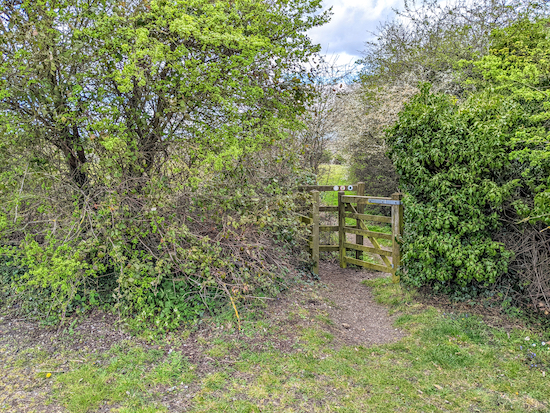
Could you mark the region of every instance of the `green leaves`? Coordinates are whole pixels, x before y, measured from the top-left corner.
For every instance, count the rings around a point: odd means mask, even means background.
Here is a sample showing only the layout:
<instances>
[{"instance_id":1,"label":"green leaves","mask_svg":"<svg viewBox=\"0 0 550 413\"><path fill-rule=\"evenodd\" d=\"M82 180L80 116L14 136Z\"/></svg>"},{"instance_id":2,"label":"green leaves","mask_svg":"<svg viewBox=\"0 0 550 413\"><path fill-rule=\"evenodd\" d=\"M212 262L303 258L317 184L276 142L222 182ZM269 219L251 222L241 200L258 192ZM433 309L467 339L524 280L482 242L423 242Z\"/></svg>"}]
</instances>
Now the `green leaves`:
<instances>
[{"instance_id":1,"label":"green leaves","mask_svg":"<svg viewBox=\"0 0 550 413\"><path fill-rule=\"evenodd\" d=\"M404 280L415 285L430 283L466 285L475 281L485 284L492 283L507 270L507 263L512 255L499 243L492 240L492 235L499 225L499 212L504 204L511 199L519 182L513 178L515 171L507 156L509 149L508 144L521 119L519 106L501 97L487 93L472 96L458 106L450 96L431 93L429 86L423 85L420 94L413 98L402 112L396 125L387 132L391 156L407 195L405 199L405 233L403 249Z\"/></svg>"},{"instance_id":2,"label":"green leaves","mask_svg":"<svg viewBox=\"0 0 550 413\"><path fill-rule=\"evenodd\" d=\"M68 302L100 272L107 292L122 310L130 311L141 306L163 279L180 276L193 282L192 293L217 295L222 285L221 271L228 282L240 288L256 273L269 274L252 284L270 287L275 274L260 255L242 260L243 270L232 279L228 276L234 268L230 243L220 246L220 240L238 239L239 246L249 241L239 230L254 232L261 226L278 231L291 221L289 207L261 222L253 219L256 206L244 200L249 194L266 198L265 207L283 196L282 184L272 184L272 164L292 186L297 174L283 149L290 132L301 127L298 116L310 91L293 72L304 73L310 56L318 49L305 34L307 30L328 20L326 14L318 14L319 0L238 0L234 1L178 0L123 2L116 0L43 0L0 3L0 219L0 247L28 241L13 257L29 269L27 279L20 278L19 287L30 290L36 286L57 291L55 308L67 308ZM229 213L238 215L233 232L223 226ZM280 239L290 245L295 228L280 232Z\"/></svg>"},{"instance_id":3,"label":"green leaves","mask_svg":"<svg viewBox=\"0 0 550 413\"><path fill-rule=\"evenodd\" d=\"M548 88L550 81L550 47L548 19L533 19L523 18L505 28L492 32L492 45L487 56L472 63L476 71L481 75L483 80L471 82L481 88L487 88L520 106L524 112L522 125L518 126L511 138L511 150L508 158L529 165L522 175L533 192L534 206L530 212L522 208L521 215L532 222L542 221L550 225L550 210L544 200L550 191L550 138L548 126L550 99Z\"/></svg>"}]
</instances>

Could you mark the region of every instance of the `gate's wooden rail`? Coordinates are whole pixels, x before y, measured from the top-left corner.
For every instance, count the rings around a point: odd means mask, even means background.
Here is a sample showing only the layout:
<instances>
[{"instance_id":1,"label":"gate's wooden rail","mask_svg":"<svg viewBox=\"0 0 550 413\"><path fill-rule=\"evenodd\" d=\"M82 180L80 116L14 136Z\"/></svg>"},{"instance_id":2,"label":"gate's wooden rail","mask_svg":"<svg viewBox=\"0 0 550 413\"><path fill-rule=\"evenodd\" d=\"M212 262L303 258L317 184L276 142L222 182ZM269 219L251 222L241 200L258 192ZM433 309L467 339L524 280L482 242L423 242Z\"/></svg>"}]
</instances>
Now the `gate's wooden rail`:
<instances>
[{"instance_id":1,"label":"gate's wooden rail","mask_svg":"<svg viewBox=\"0 0 550 413\"><path fill-rule=\"evenodd\" d=\"M346 196L343 191L338 193L339 220L339 250L340 266L345 269L348 263L383 272L391 273L395 282L399 280L395 275L400 263L400 249L399 242L402 236L403 224L403 209L401 201L401 194L397 193L393 194L391 198L360 196ZM368 204L372 204L386 206L391 208L391 217L364 214L358 212L359 208ZM347 257L347 249L375 254L382 260L383 265L371 263L359 258ZM372 222L391 223L392 229L391 234L369 230L365 222ZM364 235L371 243L372 247L366 246L358 242L354 244L347 241L347 233ZM384 249L378 241L380 239L392 241L391 249ZM346 226L346 218L355 219L357 223L356 227ZM352 209L351 213L346 211Z\"/></svg>"},{"instance_id":2,"label":"gate's wooden rail","mask_svg":"<svg viewBox=\"0 0 550 413\"><path fill-rule=\"evenodd\" d=\"M302 222L312 225L312 231L309 241L309 245L314 266L313 271L318 275L319 257L320 252L331 251L340 251L340 244L326 245L320 244L319 232L334 232L339 233L339 225L320 225L320 212L339 212L338 206L320 206L320 192L333 192L343 190L354 192L359 196L364 195L364 190L365 186L363 182L359 182L351 185L317 185L299 186L298 191L310 192L312 196L312 211L309 216L300 216ZM356 235L356 243L363 243L363 235ZM360 258L359 252L357 258Z\"/></svg>"},{"instance_id":3,"label":"gate's wooden rail","mask_svg":"<svg viewBox=\"0 0 550 413\"><path fill-rule=\"evenodd\" d=\"M399 241L402 235L403 225L403 210L400 193L393 194L391 198L364 196L364 183L360 183L347 186L305 186L298 188L302 191L309 191L312 196L312 211L308 216L300 215L301 220L312 227L309 245L314 266L313 271L318 274L319 256L320 251L339 251L340 267L345 268L349 263L367 268L392 274L394 281L399 281L395 274L400 264L400 252ZM320 206L320 192L333 191L338 190L338 206ZM391 207L391 217L367 214L364 213L364 207L369 204ZM338 232L339 245L319 245L319 232ZM338 212L338 225L320 225L320 212ZM364 222L371 222L391 224L392 228L391 234L370 230ZM384 264L374 264L363 259L363 253L376 254ZM384 249L377 240L381 239L392 241L391 249ZM355 243L348 242L347 234L355 234ZM356 220L355 226L346 225L346 218ZM347 256L347 250L355 250L355 258ZM356 192L358 195L345 195L343 189ZM364 245L365 236L370 242L373 247Z\"/></svg>"}]
</instances>

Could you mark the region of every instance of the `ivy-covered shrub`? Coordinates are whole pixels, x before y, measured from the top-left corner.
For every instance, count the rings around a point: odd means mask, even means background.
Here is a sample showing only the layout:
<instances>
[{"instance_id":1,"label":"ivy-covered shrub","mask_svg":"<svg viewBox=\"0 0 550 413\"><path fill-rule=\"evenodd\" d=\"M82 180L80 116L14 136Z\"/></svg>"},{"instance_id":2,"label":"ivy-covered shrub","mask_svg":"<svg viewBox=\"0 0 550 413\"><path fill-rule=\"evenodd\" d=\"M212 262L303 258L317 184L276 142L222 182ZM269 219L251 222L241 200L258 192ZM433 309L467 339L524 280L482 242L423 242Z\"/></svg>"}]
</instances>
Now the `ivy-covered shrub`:
<instances>
[{"instance_id":1,"label":"ivy-covered shrub","mask_svg":"<svg viewBox=\"0 0 550 413\"><path fill-rule=\"evenodd\" d=\"M493 238L500 225L499 218L504 208L513 198L520 183L522 165L509 159L510 141L514 131L524 120L522 108L509 99L489 92L473 95L461 104L449 95L430 93L430 85L423 85L420 93L411 100L400 114L398 122L387 132L389 152L400 178L400 184L404 192L405 224L401 275L404 282L417 286L429 284L436 288L458 286L462 287L472 283L487 285L495 282L505 272L512 254Z\"/></svg>"}]
</instances>

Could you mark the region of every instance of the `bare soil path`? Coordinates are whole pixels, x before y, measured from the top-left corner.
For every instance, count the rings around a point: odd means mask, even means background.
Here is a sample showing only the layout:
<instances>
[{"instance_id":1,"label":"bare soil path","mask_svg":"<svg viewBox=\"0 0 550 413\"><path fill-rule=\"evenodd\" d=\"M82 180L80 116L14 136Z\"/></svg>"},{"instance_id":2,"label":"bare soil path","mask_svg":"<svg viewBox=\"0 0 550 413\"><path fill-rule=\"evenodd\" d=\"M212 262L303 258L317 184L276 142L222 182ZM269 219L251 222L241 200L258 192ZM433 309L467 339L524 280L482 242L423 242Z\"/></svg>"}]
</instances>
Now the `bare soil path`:
<instances>
[{"instance_id":1,"label":"bare soil path","mask_svg":"<svg viewBox=\"0 0 550 413\"><path fill-rule=\"evenodd\" d=\"M74 320L74 325L68 322L61 332L57 326L47 327L37 322L14 318L6 314L0 317L0 412L64 412L68 410L54 397L56 385L55 377L85 364L93 366L96 361L104 362L112 347L129 342L146 350L162 350L167 356L173 351L180 351L191 364L195 365L197 375L201 378L218 371L221 364L238 362L240 350L259 351L277 350L286 354L299 351L303 333L312 329L329 333L334 337L329 347L340 347L344 345L367 347L399 340L404 334L395 328L386 308L376 303L369 288L361 281L389 275L352 268L342 269L335 263L323 261L320 267L320 281L298 284L276 299L268 301L264 311L264 325L272 326L272 333L265 329L255 330L255 320L243 326L250 334L237 331L235 322L226 326L206 322L191 332L177 331L158 341L153 342L133 336L118 322L116 316L97 311ZM191 400L166 392L165 386L158 386L151 392L158 393L160 402L171 411L183 411L191 406ZM215 342L220 340L239 343L221 362L215 361L211 353ZM199 382L189 385L189 394L200 391ZM97 411L113 411L114 407L105 405Z\"/></svg>"},{"instance_id":2,"label":"bare soil path","mask_svg":"<svg viewBox=\"0 0 550 413\"><path fill-rule=\"evenodd\" d=\"M335 263L322 262L320 266L320 273L321 281L328 287L321 293L335 304L328 309L329 315L339 329L340 334L347 344L355 344L368 346L396 341L404 334L393 326L393 318L389 316L387 308L376 303L369 288L360 282L389 275L376 272L369 272L364 270L350 268L342 269Z\"/></svg>"}]
</instances>

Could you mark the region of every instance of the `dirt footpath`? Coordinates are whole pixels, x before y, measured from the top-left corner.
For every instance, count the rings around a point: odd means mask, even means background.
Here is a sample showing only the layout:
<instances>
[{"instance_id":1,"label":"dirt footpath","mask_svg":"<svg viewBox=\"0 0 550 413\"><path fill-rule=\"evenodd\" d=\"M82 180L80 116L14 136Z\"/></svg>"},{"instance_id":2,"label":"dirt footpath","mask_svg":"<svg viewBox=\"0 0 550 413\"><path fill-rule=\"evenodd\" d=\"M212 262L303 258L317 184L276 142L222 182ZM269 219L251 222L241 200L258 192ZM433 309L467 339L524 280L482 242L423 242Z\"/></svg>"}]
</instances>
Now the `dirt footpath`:
<instances>
[{"instance_id":1,"label":"dirt footpath","mask_svg":"<svg viewBox=\"0 0 550 413\"><path fill-rule=\"evenodd\" d=\"M388 314L387 308L380 305L375 302L369 287L360 282L369 279L373 279L389 275L376 272L369 272L364 270L351 268L341 269L338 265L333 263L321 262L320 269L321 280L328 288L319 291L336 305L328 307L329 315L339 329L343 339L349 344L370 345L381 344L396 341L402 337L403 333L392 326L394 320Z\"/></svg>"},{"instance_id":2,"label":"dirt footpath","mask_svg":"<svg viewBox=\"0 0 550 413\"><path fill-rule=\"evenodd\" d=\"M178 351L195 367L197 376L201 378L219 371L224 364L237 362L243 349L260 353L264 351L278 351L289 354L301 351L306 331L322 331L331 335L329 347L339 348L345 345L366 347L396 341L404 335L392 325L393 321L386 308L375 303L370 288L360 282L366 279L372 279L387 275L352 268L342 269L335 263L321 262L319 282L306 281L295 285L277 298L268 300L263 311L264 318L259 321L243 321L243 332L238 330L234 321L222 325L208 321L190 331L178 330L155 342L133 336L118 322L115 315L96 311L69 322L61 329L57 326L43 326L39 322L15 318L8 315L0 315L0 412L65 412L64 401L55 397L56 377L85 365L95 368L96 363L109 361L111 349L118 345L140 346L145 351L160 350L167 356L173 351ZM183 411L191 406L191 399L183 399L174 394L165 392L162 386L150 391L160 393L160 399L169 411ZM209 352L219 341L239 343L221 362L214 359ZM104 405L100 411L111 411L115 407ZM200 384L189 384L189 392L193 389Z\"/></svg>"}]
</instances>

